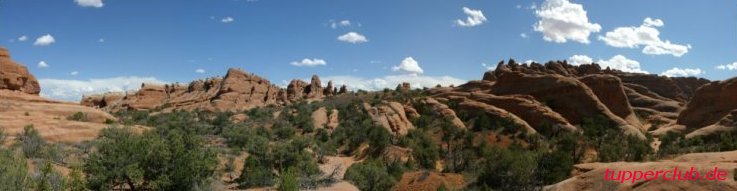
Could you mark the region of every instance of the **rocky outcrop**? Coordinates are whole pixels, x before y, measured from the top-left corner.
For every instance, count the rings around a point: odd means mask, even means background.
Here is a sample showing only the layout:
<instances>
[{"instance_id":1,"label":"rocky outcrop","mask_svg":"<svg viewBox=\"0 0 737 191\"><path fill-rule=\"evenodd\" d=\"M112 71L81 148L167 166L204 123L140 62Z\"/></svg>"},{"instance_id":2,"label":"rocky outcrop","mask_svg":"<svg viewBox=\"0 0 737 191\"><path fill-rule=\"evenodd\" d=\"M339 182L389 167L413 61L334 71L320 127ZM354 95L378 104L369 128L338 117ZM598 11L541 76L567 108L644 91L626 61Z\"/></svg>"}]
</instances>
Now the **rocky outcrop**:
<instances>
[{"instance_id":1,"label":"rocky outcrop","mask_svg":"<svg viewBox=\"0 0 737 191\"><path fill-rule=\"evenodd\" d=\"M441 173L424 170L420 171L405 172L402 176L398 183L390 190L395 191L406 191L429 190L440 190L440 187L450 190L463 190L463 188L466 184L463 175L454 173Z\"/></svg>"},{"instance_id":2,"label":"rocky outcrop","mask_svg":"<svg viewBox=\"0 0 737 191\"><path fill-rule=\"evenodd\" d=\"M624 91L623 85L619 78L610 75L592 74L579 78L579 80L588 86L602 103L614 114L620 117L635 127L642 128L642 124L641 123L635 114Z\"/></svg>"},{"instance_id":3,"label":"rocky outcrop","mask_svg":"<svg viewBox=\"0 0 737 191\"><path fill-rule=\"evenodd\" d=\"M492 94L499 95L506 95L521 94L533 96L537 100L544 103L549 107L564 117L569 122L576 124L581 124L583 119L592 119L599 116L603 116L616 124L627 133L643 138L644 136L639 128L629 123L620 117L611 112L608 107L599 100L592 90L582 82L574 78L557 75L544 75L526 74L518 72L508 72L497 76L497 80L491 91Z\"/></svg>"},{"instance_id":4,"label":"rocky outcrop","mask_svg":"<svg viewBox=\"0 0 737 191\"><path fill-rule=\"evenodd\" d=\"M325 88L323 93L325 96L329 96L333 95L337 92L334 86L333 87L333 83L332 80L330 80Z\"/></svg>"},{"instance_id":5,"label":"rocky outcrop","mask_svg":"<svg viewBox=\"0 0 737 191\"><path fill-rule=\"evenodd\" d=\"M38 82L34 76L30 74L25 66L15 63L11 58L9 52L6 48L0 47L0 89L10 90L15 91L20 91L29 94L38 95L40 92L40 86Z\"/></svg>"},{"instance_id":6,"label":"rocky outcrop","mask_svg":"<svg viewBox=\"0 0 737 191\"><path fill-rule=\"evenodd\" d=\"M411 84L407 82L402 82L400 85L399 83L395 89L397 91L403 92L410 91L411 89Z\"/></svg>"},{"instance_id":7,"label":"rocky outcrop","mask_svg":"<svg viewBox=\"0 0 737 191\"><path fill-rule=\"evenodd\" d=\"M500 121L506 121L513 126L523 129L526 134L535 134L538 132L525 121L519 117L507 111L489 104L468 99L464 99L458 103L458 109L471 112L482 112L488 116L493 120Z\"/></svg>"},{"instance_id":8,"label":"rocky outcrop","mask_svg":"<svg viewBox=\"0 0 737 191\"><path fill-rule=\"evenodd\" d=\"M466 128L465 124L458 118L455 112L446 105L432 98L428 97L421 99L419 102L424 105L428 107L431 111L435 113L435 115L441 117L446 118L455 126L459 128L464 129Z\"/></svg>"},{"instance_id":9,"label":"rocky outcrop","mask_svg":"<svg viewBox=\"0 0 737 191\"><path fill-rule=\"evenodd\" d=\"M339 90L338 93L339 94L343 94L348 93L348 90L346 85L342 85Z\"/></svg>"},{"instance_id":10,"label":"rocky outcrop","mask_svg":"<svg viewBox=\"0 0 737 191\"><path fill-rule=\"evenodd\" d=\"M100 130L107 127L106 122L112 122L116 120L112 115L97 109L74 103L63 102L46 99L38 96L40 89L35 77L29 73L25 66L19 65L12 61L8 52L5 48L0 48L0 128L8 138L3 140L13 141L15 135L22 133L25 126L32 125L39 133L41 137L47 141L53 142L78 143L96 138ZM100 102L105 102L104 97L94 98Z\"/></svg>"},{"instance_id":11,"label":"rocky outcrop","mask_svg":"<svg viewBox=\"0 0 737 191\"><path fill-rule=\"evenodd\" d=\"M558 191L579 190L583 191L614 190L628 191L631 190L737 190L737 184L734 177L733 169L737 168L737 151L728 151L730 152L710 153L696 153L683 155L670 160L650 162L624 162L602 163L587 163L574 165L574 176L566 180L552 185L547 186L542 190L549 191ZM723 180L673 180L663 179L662 177L649 179L641 178L633 182L631 179L626 181L614 180L606 180L603 178L609 171L609 176L613 172L629 171L631 173L637 171L641 172L656 171L671 171L676 168L684 174L693 168L700 173L700 177L705 177L706 172L713 171L716 167L720 171L724 172ZM614 178L620 177L615 174Z\"/></svg>"},{"instance_id":12,"label":"rocky outcrop","mask_svg":"<svg viewBox=\"0 0 737 191\"><path fill-rule=\"evenodd\" d=\"M323 128L334 129L339 125L338 116L338 110L334 109L329 112L328 111L325 107L320 107L311 114L313 121L313 126L316 128Z\"/></svg>"},{"instance_id":13,"label":"rocky outcrop","mask_svg":"<svg viewBox=\"0 0 737 191\"><path fill-rule=\"evenodd\" d=\"M315 99L322 98L323 96L323 89L321 86L321 82L318 76L317 75L313 75L310 83L305 89L305 93L308 99Z\"/></svg>"},{"instance_id":14,"label":"rocky outcrop","mask_svg":"<svg viewBox=\"0 0 737 191\"><path fill-rule=\"evenodd\" d=\"M737 109L735 109L715 123L702 128L697 129L689 133L684 137L689 138L700 136L719 135L723 133L730 133L733 131L737 130Z\"/></svg>"},{"instance_id":15,"label":"rocky outcrop","mask_svg":"<svg viewBox=\"0 0 737 191\"><path fill-rule=\"evenodd\" d=\"M386 102L386 101L374 106L367 103L363 103L363 107L364 109L375 123L385 128L394 135L398 136L402 135L406 135L410 130L415 128L411 121L407 118L406 113L402 104L395 102Z\"/></svg>"},{"instance_id":16,"label":"rocky outcrop","mask_svg":"<svg viewBox=\"0 0 737 191\"><path fill-rule=\"evenodd\" d=\"M552 132L561 130L571 132L578 130L563 117L558 113L541 103L532 98L534 97L522 95L498 96L481 92L474 92L470 93L462 92L446 92L448 93L436 94L435 97L443 97L457 102L461 102L465 99L469 99L491 105L507 111L517 116L528 123L532 127L539 132ZM542 129L544 128L554 128L552 129Z\"/></svg>"},{"instance_id":17,"label":"rocky outcrop","mask_svg":"<svg viewBox=\"0 0 737 191\"><path fill-rule=\"evenodd\" d=\"M224 78L211 78L203 80L197 80L185 85L177 83L164 85L144 84L138 91L127 93L108 93L100 95L88 95L81 100L81 104L102 108L108 111L133 110L160 110L166 112L177 109L192 110L199 109L209 111L232 111L245 110L257 107L271 105L281 105L306 99L314 100L323 98L325 94L333 94L329 91L325 90L321 87L319 77L313 76L310 84L299 80L292 80L286 89L282 89L263 78L239 69L230 68Z\"/></svg>"},{"instance_id":18,"label":"rocky outcrop","mask_svg":"<svg viewBox=\"0 0 737 191\"><path fill-rule=\"evenodd\" d=\"M737 78L732 78L727 80L712 82L700 87L695 93L692 99L688 103L683 111L679 115L677 122L677 124L686 126L689 129L695 129L711 125L717 123L734 110L737 109Z\"/></svg>"},{"instance_id":19,"label":"rocky outcrop","mask_svg":"<svg viewBox=\"0 0 737 191\"><path fill-rule=\"evenodd\" d=\"M308 84L306 82L299 80L295 79L291 81L287 87L287 99L290 101L297 101L303 98L304 97L303 95Z\"/></svg>"}]
</instances>

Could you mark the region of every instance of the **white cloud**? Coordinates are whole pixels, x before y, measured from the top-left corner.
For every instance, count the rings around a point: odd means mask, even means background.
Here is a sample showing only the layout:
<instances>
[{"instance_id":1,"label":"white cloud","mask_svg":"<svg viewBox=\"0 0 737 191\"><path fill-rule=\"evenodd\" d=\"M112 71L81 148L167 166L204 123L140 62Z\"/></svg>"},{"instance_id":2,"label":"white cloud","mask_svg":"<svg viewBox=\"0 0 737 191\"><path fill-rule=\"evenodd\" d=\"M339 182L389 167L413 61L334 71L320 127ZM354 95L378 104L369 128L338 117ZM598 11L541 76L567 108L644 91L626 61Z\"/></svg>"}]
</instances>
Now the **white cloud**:
<instances>
[{"instance_id":1,"label":"white cloud","mask_svg":"<svg viewBox=\"0 0 737 191\"><path fill-rule=\"evenodd\" d=\"M664 41L659 38L660 33L656 27L662 27L665 23L659 19L654 19L647 17L640 26L636 27L632 26L628 27L619 27L605 34L605 36L599 36L598 39L604 41L607 45L619 48L638 48L641 46L645 46L642 50L643 54L660 55L669 54L678 57L685 55L692 46L688 44L684 45L678 44L674 44L667 40Z\"/></svg>"},{"instance_id":2,"label":"white cloud","mask_svg":"<svg viewBox=\"0 0 737 191\"><path fill-rule=\"evenodd\" d=\"M591 23L588 19L586 10L584 10L582 5L573 3L567 0L546 0L540 8L535 10L536 15L541 19L534 25L534 30L542 33L544 41L550 41L558 43L565 43L570 40L586 44L590 42L588 38L591 33L599 32L601 30L601 26L597 23Z\"/></svg>"},{"instance_id":3,"label":"white cloud","mask_svg":"<svg viewBox=\"0 0 737 191\"><path fill-rule=\"evenodd\" d=\"M42 88L41 96L49 98L71 101L79 101L83 95L95 94L107 92L119 92L139 89L142 83L146 83L167 84L153 77L121 76L123 77L104 78L100 79L78 80L50 79L40 79L39 82Z\"/></svg>"},{"instance_id":4,"label":"white cloud","mask_svg":"<svg viewBox=\"0 0 737 191\"><path fill-rule=\"evenodd\" d=\"M568 63L575 66L576 66L584 64L590 64L594 61L593 60L591 57L584 55L574 55L570 57L569 56Z\"/></svg>"},{"instance_id":5,"label":"white cloud","mask_svg":"<svg viewBox=\"0 0 737 191\"><path fill-rule=\"evenodd\" d=\"M368 42L368 39L364 36L358 33L354 32L349 32L345 34L338 37L336 38L341 41L355 44L360 43Z\"/></svg>"},{"instance_id":6,"label":"white cloud","mask_svg":"<svg viewBox=\"0 0 737 191\"><path fill-rule=\"evenodd\" d=\"M314 66L326 65L326 61L322 59L319 59L315 58L311 59L306 58L300 61L294 61L289 64L300 67L303 66L313 67Z\"/></svg>"},{"instance_id":7,"label":"white cloud","mask_svg":"<svg viewBox=\"0 0 737 191\"><path fill-rule=\"evenodd\" d=\"M201 74L207 72L203 69L197 69L196 68L195 73L200 73Z\"/></svg>"},{"instance_id":8,"label":"white cloud","mask_svg":"<svg viewBox=\"0 0 737 191\"><path fill-rule=\"evenodd\" d=\"M697 76L705 73L704 72L703 70L697 68L695 69L691 69L687 68L681 69L677 67L670 69L660 74L661 75L669 77L680 77L693 76Z\"/></svg>"},{"instance_id":9,"label":"white cloud","mask_svg":"<svg viewBox=\"0 0 737 191\"><path fill-rule=\"evenodd\" d=\"M529 60L524 61L523 63L524 63L528 65L532 64L533 63L537 63L537 61L529 59Z\"/></svg>"},{"instance_id":10,"label":"white cloud","mask_svg":"<svg viewBox=\"0 0 737 191\"><path fill-rule=\"evenodd\" d=\"M98 38L98 42L102 43L106 41L105 40L104 38L100 38L99 40Z\"/></svg>"},{"instance_id":11,"label":"white cloud","mask_svg":"<svg viewBox=\"0 0 737 191\"><path fill-rule=\"evenodd\" d=\"M479 25L487 21L486 17L483 14L481 10L475 10L467 7L463 7L462 9L463 11L467 16L466 20L457 19L455 22L460 26L469 27L471 27Z\"/></svg>"},{"instance_id":12,"label":"white cloud","mask_svg":"<svg viewBox=\"0 0 737 191\"><path fill-rule=\"evenodd\" d=\"M524 38L528 38L528 35L525 33L520 33L520 37Z\"/></svg>"},{"instance_id":13,"label":"white cloud","mask_svg":"<svg viewBox=\"0 0 737 191\"><path fill-rule=\"evenodd\" d=\"M407 74L405 75L391 75L369 79L353 76L331 76L321 77L322 81L325 82L331 80L339 86L345 84L351 90L356 90L360 89L370 91L374 91L381 90L385 88L395 88L399 84L403 82L409 82L413 88L420 88L425 87L432 88L439 84L445 87L452 85L460 85L468 81L448 76L422 76Z\"/></svg>"},{"instance_id":14,"label":"white cloud","mask_svg":"<svg viewBox=\"0 0 737 191\"><path fill-rule=\"evenodd\" d=\"M44 61L40 61L37 65L38 68L47 68L50 66Z\"/></svg>"},{"instance_id":15,"label":"white cloud","mask_svg":"<svg viewBox=\"0 0 737 191\"><path fill-rule=\"evenodd\" d=\"M719 65L715 67L716 69L723 70L737 70L737 62L732 62L734 63L723 65Z\"/></svg>"},{"instance_id":16,"label":"white cloud","mask_svg":"<svg viewBox=\"0 0 737 191\"><path fill-rule=\"evenodd\" d=\"M51 44L55 42L55 41L54 37L49 34L47 34L40 37L38 37L34 43L34 45L39 46L46 46Z\"/></svg>"},{"instance_id":17,"label":"white cloud","mask_svg":"<svg viewBox=\"0 0 737 191\"><path fill-rule=\"evenodd\" d=\"M487 63L483 63L480 65L488 71L495 70L495 67L490 65L485 64Z\"/></svg>"},{"instance_id":18,"label":"white cloud","mask_svg":"<svg viewBox=\"0 0 737 191\"><path fill-rule=\"evenodd\" d=\"M233 18L229 16L223 18L222 17L221 22L225 23L229 23L234 21L234 18Z\"/></svg>"},{"instance_id":19,"label":"white cloud","mask_svg":"<svg viewBox=\"0 0 737 191\"><path fill-rule=\"evenodd\" d=\"M74 76L75 76L79 74L79 72L77 71L73 71L68 74Z\"/></svg>"},{"instance_id":20,"label":"white cloud","mask_svg":"<svg viewBox=\"0 0 737 191\"><path fill-rule=\"evenodd\" d=\"M619 70L625 72L639 73L643 73L648 74L648 72L641 69L640 64L638 61L629 59L624 56L620 55L616 55L614 56L608 60L601 60L601 59L597 62L603 69L609 67L609 68Z\"/></svg>"},{"instance_id":21,"label":"white cloud","mask_svg":"<svg viewBox=\"0 0 737 191\"><path fill-rule=\"evenodd\" d=\"M334 29L335 29L339 27L344 27L351 26L352 24L350 20L344 20L336 21L331 19L330 21L329 19L330 27ZM360 24L359 25L360 27Z\"/></svg>"},{"instance_id":22,"label":"white cloud","mask_svg":"<svg viewBox=\"0 0 737 191\"><path fill-rule=\"evenodd\" d=\"M86 7L91 7L100 8L104 6L102 0L75 0L75 1L79 6Z\"/></svg>"},{"instance_id":23,"label":"white cloud","mask_svg":"<svg viewBox=\"0 0 737 191\"><path fill-rule=\"evenodd\" d=\"M21 36L16 39L21 42L25 41L29 38L25 35Z\"/></svg>"},{"instance_id":24,"label":"white cloud","mask_svg":"<svg viewBox=\"0 0 737 191\"><path fill-rule=\"evenodd\" d=\"M402 60L400 64L392 67L392 71L396 71L408 73L412 75L422 74L424 72L422 68L419 66L418 62L411 57L406 57L406 58Z\"/></svg>"}]
</instances>

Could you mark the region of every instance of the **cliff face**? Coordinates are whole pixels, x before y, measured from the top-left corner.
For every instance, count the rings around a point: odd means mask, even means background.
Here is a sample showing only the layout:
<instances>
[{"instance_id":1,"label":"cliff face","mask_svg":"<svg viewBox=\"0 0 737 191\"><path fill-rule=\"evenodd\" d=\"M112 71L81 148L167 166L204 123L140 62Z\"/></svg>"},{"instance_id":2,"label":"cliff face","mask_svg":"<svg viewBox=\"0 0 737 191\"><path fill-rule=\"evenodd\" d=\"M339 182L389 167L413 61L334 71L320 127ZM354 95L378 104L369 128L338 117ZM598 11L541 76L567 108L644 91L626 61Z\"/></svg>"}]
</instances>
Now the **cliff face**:
<instances>
[{"instance_id":1,"label":"cliff face","mask_svg":"<svg viewBox=\"0 0 737 191\"><path fill-rule=\"evenodd\" d=\"M98 95L87 95L80 101L84 105L99 107L111 112L123 110L149 110L160 109L165 112L179 109L190 110L199 109L211 111L227 111L244 110L256 107L270 105L280 105L303 100L317 100L321 98L347 92L342 87L340 92L323 90L318 76L313 76L310 83L293 79L286 89L281 88L263 78L239 69L230 68L224 78L213 78L194 81L187 85L177 84L159 85L143 84L139 91L124 93L109 93ZM332 82L327 86L332 90Z\"/></svg>"}]
</instances>

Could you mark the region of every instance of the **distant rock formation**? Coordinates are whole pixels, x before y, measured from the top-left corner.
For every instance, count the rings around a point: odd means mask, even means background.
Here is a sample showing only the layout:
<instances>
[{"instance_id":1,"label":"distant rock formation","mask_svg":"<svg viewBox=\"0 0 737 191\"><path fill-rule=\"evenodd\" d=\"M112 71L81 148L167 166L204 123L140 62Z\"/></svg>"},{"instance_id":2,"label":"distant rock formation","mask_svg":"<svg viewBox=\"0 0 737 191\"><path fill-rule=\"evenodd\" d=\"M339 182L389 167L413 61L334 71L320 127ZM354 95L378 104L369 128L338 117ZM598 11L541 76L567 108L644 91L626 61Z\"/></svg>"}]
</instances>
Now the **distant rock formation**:
<instances>
[{"instance_id":1,"label":"distant rock formation","mask_svg":"<svg viewBox=\"0 0 737 191\"><path fill-rule=\"evenodd\" d=\"M0 127L9 138L5 140L12 140L14 136L22 133L25 126L32 125L46 141L72 143L78 143L87 140L91 140L97 137L100 130L108 126L103 123L117 120L112 115L100 110L78 104L51 100L39 97L40 87L38 82L34 76L28 72L27 68L12 61L7 49L0 47ZM101 96L98 102L105 104L106 99ZM77 116L72 118L69 116Z\"/></svg>"},{"instance_id":2,"label":"distant rock formation","mask_svg":"<svg viewBox=\"0 0 737 191\"><path fill-rule=\"evenodd\" d=\"M466 109L482 110L500 117L504 117L520 126L533 129L539 132L561 131L576 131L575 125L580 125L584 119L602 116L617 124L624 132L644 138L644 133L655 123L667 123L674 122L678 112L682 111L682 105L694 95L698 87L709 82L705 79L695 78L672 78L648 74L628 73L608 68L602 69L598 64L588 64L576 66L568 64L567 61L551 61L544 64L535 63L520 64L513 60L499 62L494 70L486 71L480 81L472 81L457 87L431 89L429 93L434 97L454 102ZM637 116L638 112L648 116ZM641 121L641 117L646 121Z\"/></svg>"},{"instance_id":3,"label":"distant rock formation","mask_svg":"<svg viewBox=\"0 0 737 191\"><path fill-rule=\"evenodd\" d=\"M411 89L411 84L407 82L402 82L400 85L399 83L395 89L396 91L407 92L405 91L410 91Z\"/></svg>"},{"instance_id":4,"label":"distant rock formation","mask_svg":"<svg viewBox=\"0 0 737 191\"><path fill-rule=\"evenodd\" d=\"M38 95L40 92L40 86L38 82L34 76L30 74L25 66L15 63L11 58L9 52L6 48L0 47L0 89L4 89L8 90L19 91L29 94Z\"/></svg>"},{"instance_id":5,"label":"distant rock formation","mask_svg":"<svg viewBox=\"0 0 737 191\"><path fill-rule=\"evenodd\" d=\"M314 74L310 83L299 80L292 80L285 90L263 78L239 69L230 68L224 78L211 78L203 80L197 80L185 85L177 83L165 85L143 84L138 91L126 93L109 93L98 95L89 95L82 98L81 104L89 106L99 107L111 112L123 110L160 110L165 112L180 109L189 110L200 109L210 111L228 111L245 110L256 107L271 105L281 105L306 99L317 100L336 94L332 91L323 90L319 77ZM328 86L332 86L331 81Z\"/></svg>"}]
</instances>

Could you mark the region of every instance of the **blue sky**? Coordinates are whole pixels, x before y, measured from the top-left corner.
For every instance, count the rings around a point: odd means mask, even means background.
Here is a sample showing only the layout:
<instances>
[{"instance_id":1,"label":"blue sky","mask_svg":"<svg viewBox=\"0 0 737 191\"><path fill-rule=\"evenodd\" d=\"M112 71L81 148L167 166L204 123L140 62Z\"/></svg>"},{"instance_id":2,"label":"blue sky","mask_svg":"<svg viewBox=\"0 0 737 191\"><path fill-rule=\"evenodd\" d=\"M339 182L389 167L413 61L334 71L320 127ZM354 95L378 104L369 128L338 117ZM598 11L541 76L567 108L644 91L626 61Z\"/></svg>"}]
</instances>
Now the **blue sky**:
<instances>
[{"instance_id":1,"label":"blue sky","mask_svg":"<svg viewBox=\"0 0 737 191\"><path fill-rule=\"evenodd\" d=\"M515 0L415 0L340 1L226 0L0 0L0 45L9 49L14 60L27 66L41 81L43 96L68 100L78 100L82 94L107 91L136 89L142 81L163 82L188 82L195 79L223 75L229 67L242 68L282 85L292 79L308 79L313 74L319 74L325 83L330 79L354 88L377 89L396 86L400 81L409 81L420 86L456 84L481 78L486 66L494 67L499 60L511 58L521 61L569 60L578 63L597 62L628 71L676 76L691 75L717 80L733 77L737 72L737 2L724 0L709 1L661 0L644 1L540 0L531 1Z\"/></svg>"}]
</instances>

